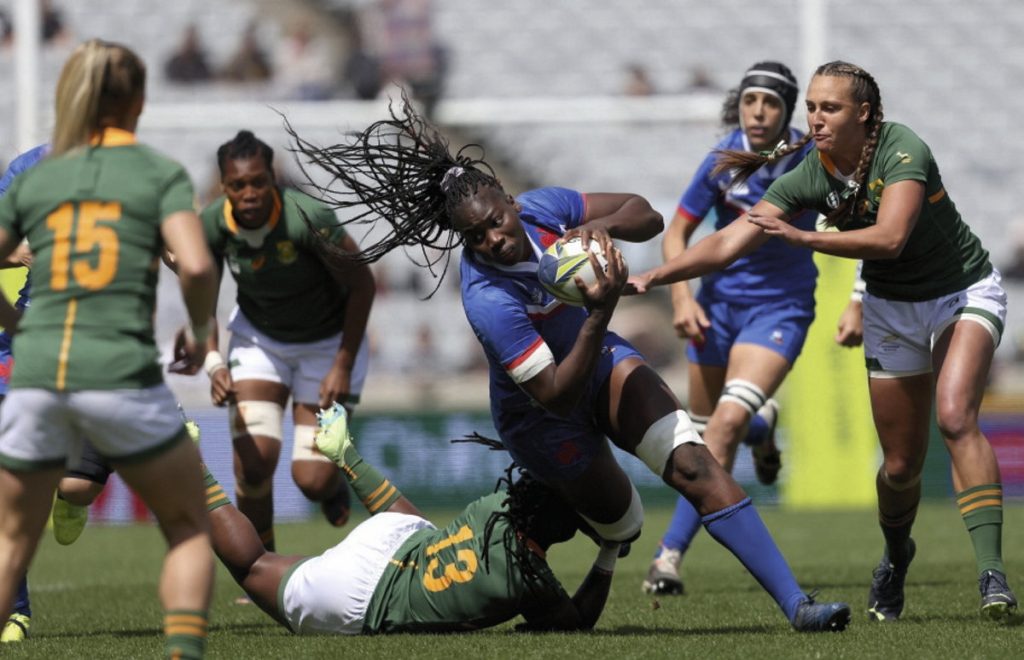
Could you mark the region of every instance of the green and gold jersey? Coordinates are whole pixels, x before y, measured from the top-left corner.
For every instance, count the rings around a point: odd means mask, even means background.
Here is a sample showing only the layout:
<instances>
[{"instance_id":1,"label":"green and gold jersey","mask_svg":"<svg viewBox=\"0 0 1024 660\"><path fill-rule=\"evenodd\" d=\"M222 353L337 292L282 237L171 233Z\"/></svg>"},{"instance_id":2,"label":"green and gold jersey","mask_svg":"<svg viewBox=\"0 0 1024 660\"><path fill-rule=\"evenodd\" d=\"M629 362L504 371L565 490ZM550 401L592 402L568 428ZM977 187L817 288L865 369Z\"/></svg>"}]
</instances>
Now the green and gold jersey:
<instances>
[{"instance_id":1,"label":"green and gold jersey","mask_svg":"<svg viewBox=\"0 0 1024 660\"><path fill-rule=\"evenodd\" d=\"M323 339L342 331L347 291L342 291L317 254L316 238L303 219L304 215L330 241L337 243L345 235L333 213L327 206L297 190L283 187L275 192L275 205L267 224L256 230L249 230L236 224L230 202L222 196L203 210L201 215L207 240L217 262L225 261L237 284L237 301L241 310L257 329L276 340L286 342L308 342Z\"/></svg>"},{"instance_id":2,"label":"green and gold jersey","mask_svg":"<svg viewBox=\"0 0 1024 660\"><path fill-rule=\"evenodd\" d=\"M535 578L525 576L520 565L505 546L505 537L508 526L506 518L500 518L488 540L489 548L488 559L484 560L485 526L492 513L502 510L507 493L502 491L484 497L469 505L453 522L443 529L424 529L413 534L396 553L378 583L368 607L363 633L467 631L496 625L520 615L543 611L568 597L539 552L529 554Z\"/></svg>"},{"instance_id":3,"label":"green and gold jersey","mask_svg":"<svg viewBox=\"0 0 1024 660\"><path fill-rule=\"evenodd\" d=\"M133 133L108 128L97 145L45 159L18 177L0 203L0 226L19 238L27 238L35 259L29 274L33 300L20 323L15 342L18 357L10 386L66 390L141 388L159 383L162 377L152 329L161 245L160 223L172 213L193 210L193 187L182 166L135 141Z\"/></svg>"},{"instance_id":4,"label":"green and gold jersey","mask_svg":"<svg viewBox=\"0 0 1024 660\"><path fill-rule=\"evenodd\" d=\"M883 191L887 185L906 180L919 181L925 185L925 197L915 226L900 255L894 259L864 260L862 275L871 294L888 299L904 301L925 301L964 289L988 275L992 269L988 253L963 220L943 186L937 165L928 146L907 126L886 121L881 128L878 146L866 179L866 195L853 217L837 228L843 231L864 228L875 223ZM797 168L776 180L762 198L791 215L803 209L814 209L825 215L838 206L841 194L846 190L846 180L825 153L813 150Z\"/></svg>"}]
</instances>

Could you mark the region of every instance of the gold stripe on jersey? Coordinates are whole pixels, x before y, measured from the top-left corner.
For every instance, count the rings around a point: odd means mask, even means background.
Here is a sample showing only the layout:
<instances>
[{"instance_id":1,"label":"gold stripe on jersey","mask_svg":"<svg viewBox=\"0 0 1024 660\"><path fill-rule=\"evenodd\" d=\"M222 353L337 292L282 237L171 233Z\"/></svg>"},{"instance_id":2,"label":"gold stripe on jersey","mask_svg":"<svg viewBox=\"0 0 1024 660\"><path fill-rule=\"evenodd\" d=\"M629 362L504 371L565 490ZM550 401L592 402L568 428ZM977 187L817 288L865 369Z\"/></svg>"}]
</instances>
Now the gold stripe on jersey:
<instances>
[{"instance_id":1,"label":"gold stripe on jersey","mask_svg":"<svg viewBox=\"0 0 1024 660\"><path fill-rule=\"evenodd\" d=\"M64 324L64 330L58 360L58 367L56 379L56 387L58 391L64 390L66 381L67 367L69 356L74 324L77 311L77 299L72 298L69 302Z\"/></svg>"},{"instance_id":2,"label":"gold stripe on jersey","mask_svg":"<svg viewBox=\"0 0 1024 660\"><path fill-rule=\"evenodd\" d=\"M934 193L928 197L928 201L933 204L941 200L946 194L945 188L941 188L935 193Z\"/></svg>"},{"instance_id":3,"label":"gold stripe on jersey","mask_svg":"<svg viewBox=\"0 0 1024 660\"><path fill-rule=\"evenodd\" d=\"M282 214L282 202L280 194L277 188L273 188L273 205L268 222L261 229L265 228L265 232L268 234L277 226ZM239 232L239 228L233 216L233 208L229 199L225 197L223 205L223 215L225 223L230 232L237 235Z\"/></svg>"}]
</instances>

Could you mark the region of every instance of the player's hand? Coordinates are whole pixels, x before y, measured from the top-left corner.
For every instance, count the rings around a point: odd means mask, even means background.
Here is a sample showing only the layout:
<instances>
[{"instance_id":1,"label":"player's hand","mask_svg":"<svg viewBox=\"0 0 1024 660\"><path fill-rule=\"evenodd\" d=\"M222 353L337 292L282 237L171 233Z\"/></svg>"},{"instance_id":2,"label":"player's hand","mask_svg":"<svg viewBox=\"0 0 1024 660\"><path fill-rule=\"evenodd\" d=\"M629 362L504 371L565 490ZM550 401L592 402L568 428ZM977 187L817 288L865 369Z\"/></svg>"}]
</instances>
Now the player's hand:
<instances>
[{"instance_id":1,"label":"player's hand","mask_svg":"<svg viewBox=\"0 0 1024 660\"><path fill-rule=\"evenodd\" d=\"M651 275L649 271L636 275L629 276L623 291L623 295L642 295L648 293L651 288Z\"/></svg>"},{"instance_id":2,"label":"player's hand","mask_svg":"<svg viewBox=\"0 0 1024 660\"><path fill-rule=\"evenodd\" d=\"M320 384L319 395L319 407L326 410L335 402L343 403L350 393L351 389L351 368L347 368L335 362Z\"/></svg>"},{"instance_id":3,"label":"player's hand","mask_svg":"<svg viewBox=\"0 0 1024 660\"><path fill-rule=\"evenodd\" d=\"M588 287L578 275L574 280L577 286L581 291L585 307L591 311L597 310L612 311L617 304L628 277L628 270L621 252L616 248L607 232L594 233L608 262L607 270L602 269L596 255L592 253L587 254L595 273L596 278L593 284Z\"/></svg>"},{"instance_id":4,"label":"player's hand","mask_svg":"<svg viewBox=\"0 0 1024 660\"><path fill-rule=\"evenodd\" d=\"M774 216L748 213L747 218L748 222L761 228L763 233L770 236L778 237L790 244L798 246L804 246L804 237L807 232L802 231L791 224Z\"/></svg>"},{"instance_id":5,"label":"player's hand","mask_svg":"<svg viewBox=\"0 0 1024 660\"><path fill-rule=\"evenodd\" d=\"M211 388L210 387L211 400L216 406L221 407L236 402L236 389L228 368L222 368L214 371L210 376Z\"/></svg>"},{"instance_id":6,"label":"player's hand","mask_svg":"<svg viewBox=\"0 0 1024 660\"><path fill-rule=\"evenodd\" d=\"M861 302L851 300L842 313L837 324L837 333L834 338L836 343L845 347L853 347L860 346L863 342L863 324Z\"/></svg>"},{"instance_id":7,"label":"player's hand","mask_svg":"<svg viewBox=\"0 0 1024 660\"><path fill-rule=\"evenodd\" d=\"M169 372L184 375L195 375L201 367L206 353L205 345L200 348L194 342L190 342L186 328L182 327L178 331L175 336L172 361L168 368Z\"/></svg>"},{"instance_id":8,"label":"player's hand","mask_svg":"<svg viewBox=\"0 0 1024 660\"><path fill-rule=\"evenodd\" d=\"M589 251L591 242L592 241L602 242L602 237L606 237L611 242L611 238L606 229L597 226L589 227L586 224L581 226L567 230L559 240L564 243L574 238L579 238L584 249Z\"/></svg>"},{"instance_id":9,"label":"player's hand","mask_svg":"<svg viewBox=\"0 0 1024 660\"><path fill-rule=\"evenodd\" d=\"M692 296L673 301L673 326L678 336L683 339L692 339L698 342L703 342L705 332L711 325L703 308Z\"/></svg>"}]
</instances>

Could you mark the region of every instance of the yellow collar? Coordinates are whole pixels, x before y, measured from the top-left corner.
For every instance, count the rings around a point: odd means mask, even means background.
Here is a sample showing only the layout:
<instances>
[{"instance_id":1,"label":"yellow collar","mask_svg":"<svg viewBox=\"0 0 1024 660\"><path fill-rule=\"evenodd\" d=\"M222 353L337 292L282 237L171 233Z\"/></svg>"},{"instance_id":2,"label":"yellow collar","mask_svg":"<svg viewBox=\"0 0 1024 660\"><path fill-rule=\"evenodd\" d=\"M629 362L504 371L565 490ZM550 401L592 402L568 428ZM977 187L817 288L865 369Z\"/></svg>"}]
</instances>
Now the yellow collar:
<instances>
[{"instance_id":1,"label":"yellow collar","mask_svg":"<svg viewBox=\"0 0 1024 660\"><path fill-rule=\"evenodd\" d=\"M274 229L279 221L282 209L282 203L279 190L275 188L273 191L273 206L267 223L257 229L249 230L238 226L233 216L232 204L229 199L225 196L223 211L223 215L226 226L232 234L238 235L240 231L261 232L264 236Z\"/></svg>"},{"instance_id":2,"label":"yellow collar","mask_svg":"<svg viewBox=\"0 0 1024 660\"><path fill-rule=\"evenodd\" d=\"M90 137L90 146L110 147L127 146L137 144L135 133L123 129L112 127L107 127L100 132L96 132Z\"/></svg>"}]
</instances>

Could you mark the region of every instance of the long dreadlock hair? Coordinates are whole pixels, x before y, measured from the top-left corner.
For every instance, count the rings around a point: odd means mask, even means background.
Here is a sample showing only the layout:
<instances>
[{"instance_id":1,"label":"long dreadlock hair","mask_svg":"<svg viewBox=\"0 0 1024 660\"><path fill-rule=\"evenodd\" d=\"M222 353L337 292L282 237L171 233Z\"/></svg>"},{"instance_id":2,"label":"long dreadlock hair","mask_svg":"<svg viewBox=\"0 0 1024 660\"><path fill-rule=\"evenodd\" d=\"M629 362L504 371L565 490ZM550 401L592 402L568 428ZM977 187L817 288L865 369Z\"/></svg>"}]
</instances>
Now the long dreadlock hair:
<instances>
[{"instance_id":1,"label":"long dreadlock hair","mask_svg":"<svg viewBox=\"0 0 1024 660\"><path fill-rule=\"evenodd\" d=\"M344 142L329 146L318 146L299 136L286 119L285 127L293 142L292 150L310 187L321 200L336 211L353 212L342 223L385 227L384 236L355 254L342 252L326 243L323 247L339 259L352 259L371 264L397 247L417 247L423 256L422 265L434 273L434 266L442 263L440 279L444 277L454 249L462 245L462 236L453 228L452 215L459 205L482 187L502 188L493 170L483 159L483 148L472 143L452 154L448 141L435 126L418 114L403 89L399 110L389 103L389 119L375 122L362 131L348 133ZM327 173L331 179L325 184L317 183L307 169L311 165Z\"/></svg>"},{"instance_id":2,"label":"long dreadlock hair","mask_svg":"<svg viewBox=\"0 0 1024 660\"><path fill-rule=\"evenodd\" d=\"M578 529L592 535L592 531L583 518L552 489L533 477L516 463L512 462L495 485L495 492L506 491L507 495L502 509L492 512L485 526L482 557L485 565L489 570L490 543L499 522L506 521L502 532L502 544L513 561L509 565L509 569L517 565L531 590L541 577L537 570L533 552L528 545L528 540L535 535L545 539L571 538ZM483 445L493 450L504 450L503 445L499 441L474 433L451 442L471 442Z\"/></svg>"},{"instance_id":3,"label":"long dreadlock hair","mask_svg":"<svg viewBox=\"0 0 1024 660\"><path fill-rule=\"evenodd\" d=\"M857 65L837 60L819 66L815 71L814 76L846 77L851 81L851 94L855 104L868 103L869 113L865 126L867 136L856 168L849 185L838 206L827 215L824 222L829 226L835 226L845 221L857 213L866 195L864 182L877 147L884 117L879 88L873 76ZM743 181L761 167L801 148L813 137L809 133L796 143L769 152L752 152L733 150L721 150L713 170L714 175L729 170L736 170L735 182Z\"/></svg>"}]
</instances>

